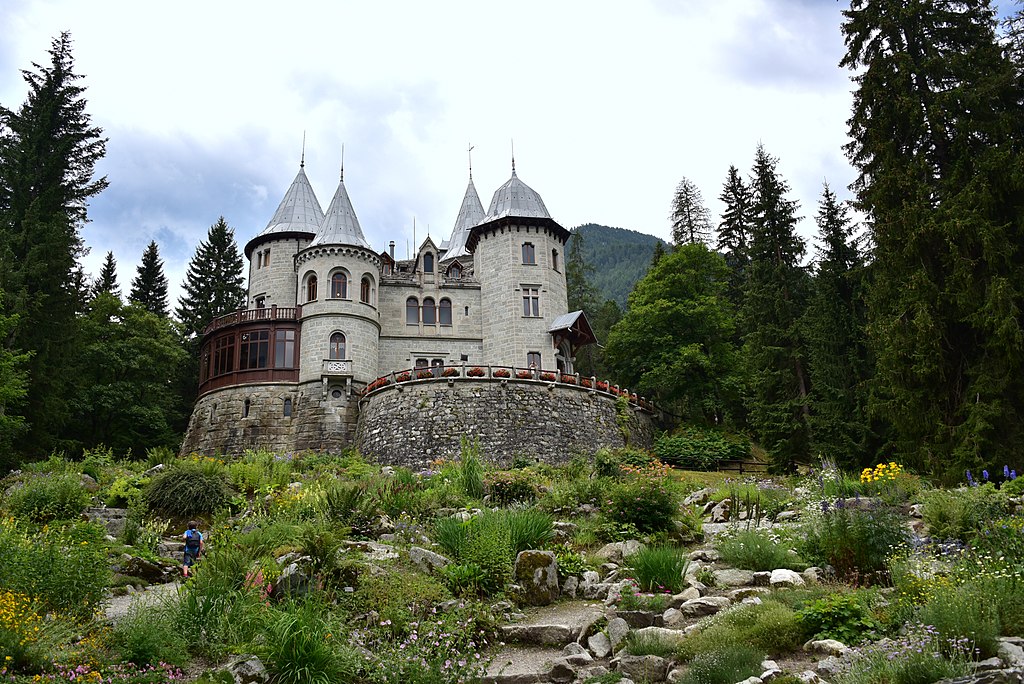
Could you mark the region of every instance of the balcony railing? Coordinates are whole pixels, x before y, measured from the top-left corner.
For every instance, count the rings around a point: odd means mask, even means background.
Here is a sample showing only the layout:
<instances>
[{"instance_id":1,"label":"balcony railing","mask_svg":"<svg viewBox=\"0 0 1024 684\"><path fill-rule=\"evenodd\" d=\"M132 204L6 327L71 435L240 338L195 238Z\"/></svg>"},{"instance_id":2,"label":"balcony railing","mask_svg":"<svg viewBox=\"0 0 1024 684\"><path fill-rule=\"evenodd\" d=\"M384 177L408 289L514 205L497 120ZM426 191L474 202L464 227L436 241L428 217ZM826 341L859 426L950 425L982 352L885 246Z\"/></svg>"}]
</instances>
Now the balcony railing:
<instances>
[{"instance_id":1,"label":"balcony railing","mask_svg":"<svg viewBox=\"0 0 1024 684\"><path fill-rule=\"evenodd\" d=\"M322 371L321 375L325 377L338 376L344 377L352 375L353 362L349 359L324 359L322 362Z\"/></svg>"},{"instance_id":2,"label":"balcony railing","mask_svg":"<svg viewBox=\"0 0 1024 684\"><path fill-rule=\"evenodd\" d=\"M214 319L203 331L205 335L218 329L244 323L275 320L296 321L301 315L301 306L291 307L282 307L272 306L262 308L239 310Z\"/></svg>"}]
</instances>

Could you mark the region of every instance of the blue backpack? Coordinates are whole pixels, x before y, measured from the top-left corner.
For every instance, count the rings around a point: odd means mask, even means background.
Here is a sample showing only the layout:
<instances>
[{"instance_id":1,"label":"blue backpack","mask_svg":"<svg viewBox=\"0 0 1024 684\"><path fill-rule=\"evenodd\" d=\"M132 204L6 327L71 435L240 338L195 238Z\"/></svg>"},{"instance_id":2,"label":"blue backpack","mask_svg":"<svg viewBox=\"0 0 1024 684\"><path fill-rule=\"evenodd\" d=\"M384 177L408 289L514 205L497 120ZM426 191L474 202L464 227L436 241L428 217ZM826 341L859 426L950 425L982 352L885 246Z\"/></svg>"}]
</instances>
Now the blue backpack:
<instances>
[{"instance_id":1,"label":"blue backpack","mask_svg":"<svg viewBox=\"0 0 1024 684\"><path fill-rule=\"evenodd\" d=\"M185 552L195 558L197 558L200 552L202 536L198 530L187 530L185 534Z\"/></svg>"}]
</instances>

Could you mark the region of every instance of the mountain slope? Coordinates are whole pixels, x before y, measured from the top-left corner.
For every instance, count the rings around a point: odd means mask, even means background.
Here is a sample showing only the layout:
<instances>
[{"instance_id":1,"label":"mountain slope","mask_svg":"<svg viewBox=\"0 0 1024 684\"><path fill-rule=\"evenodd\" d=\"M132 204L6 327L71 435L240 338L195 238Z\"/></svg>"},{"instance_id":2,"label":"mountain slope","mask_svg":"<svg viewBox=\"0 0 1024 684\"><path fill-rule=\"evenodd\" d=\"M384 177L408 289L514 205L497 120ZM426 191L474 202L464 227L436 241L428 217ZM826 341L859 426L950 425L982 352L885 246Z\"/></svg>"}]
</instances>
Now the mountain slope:
<instances>
[{"instance_id":1,"label":"mountain slope","mask_svg":"<svg viewBox=\"0 0 1024 684\"><path fill-rule=\"evenodd\" d=\"M589 278L598 292L600 301L612 299L625 309L628 295L637 281L643 277L649 267L655 244L660 242L667 248L667 243L657 237L631 230L589 223L572 229L582 233L584 240L584 254L587 261L594 269Z\"/></svg>"}]
</instances>

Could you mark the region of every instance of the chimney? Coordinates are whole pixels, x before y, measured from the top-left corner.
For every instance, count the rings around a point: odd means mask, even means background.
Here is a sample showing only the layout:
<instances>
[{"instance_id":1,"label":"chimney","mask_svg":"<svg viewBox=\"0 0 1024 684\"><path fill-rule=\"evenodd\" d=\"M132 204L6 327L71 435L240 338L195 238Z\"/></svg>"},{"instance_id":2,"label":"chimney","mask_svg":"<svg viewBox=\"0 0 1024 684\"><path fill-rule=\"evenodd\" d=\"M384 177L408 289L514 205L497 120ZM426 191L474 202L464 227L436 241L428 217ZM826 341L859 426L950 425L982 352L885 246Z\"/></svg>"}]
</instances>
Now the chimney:
<instances>
[{"instance_id":1,"label":"chimney","mask_svg":"<svg viewBox=\"0 0 1024 684\"><path fill-rule=\"evenodd\" d=\"M394 242L393 240L389 242L389 254L392 260L394 260L395 240Z\"/></svg>"}]
</instances>

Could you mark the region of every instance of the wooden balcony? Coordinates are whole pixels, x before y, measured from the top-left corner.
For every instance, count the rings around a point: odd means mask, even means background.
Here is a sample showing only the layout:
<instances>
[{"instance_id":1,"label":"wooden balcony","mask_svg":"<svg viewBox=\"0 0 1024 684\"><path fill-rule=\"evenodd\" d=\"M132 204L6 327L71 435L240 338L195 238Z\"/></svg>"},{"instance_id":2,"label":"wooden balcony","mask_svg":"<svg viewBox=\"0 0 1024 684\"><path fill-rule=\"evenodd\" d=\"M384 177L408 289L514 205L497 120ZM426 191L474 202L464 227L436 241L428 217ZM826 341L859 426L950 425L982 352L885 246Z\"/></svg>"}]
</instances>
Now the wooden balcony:
<instances>
[{"instance_id":1,"label":"wooden balcony","mask_svg":"<svg viewBox=\"0 0 1024 684\"><path fill-rule=\"evenodd\" d=\"M297 321L301 315L301 306L291 307L282 307L272 306L262 308L239 310L214 319L203 331L204 336L219 329L239 324L266 321Z\"/></svg>"}]
</instances>

